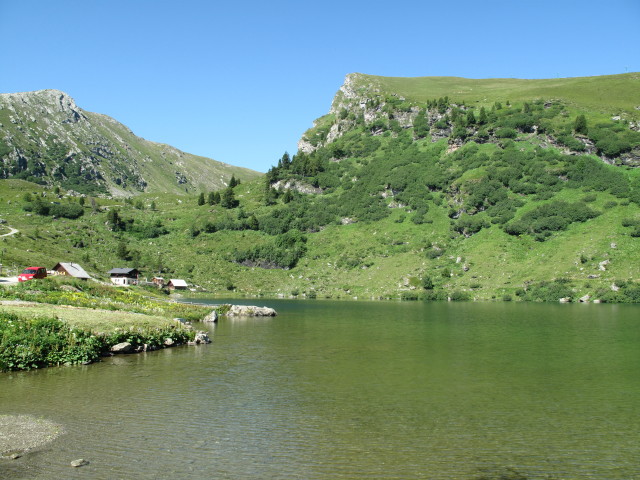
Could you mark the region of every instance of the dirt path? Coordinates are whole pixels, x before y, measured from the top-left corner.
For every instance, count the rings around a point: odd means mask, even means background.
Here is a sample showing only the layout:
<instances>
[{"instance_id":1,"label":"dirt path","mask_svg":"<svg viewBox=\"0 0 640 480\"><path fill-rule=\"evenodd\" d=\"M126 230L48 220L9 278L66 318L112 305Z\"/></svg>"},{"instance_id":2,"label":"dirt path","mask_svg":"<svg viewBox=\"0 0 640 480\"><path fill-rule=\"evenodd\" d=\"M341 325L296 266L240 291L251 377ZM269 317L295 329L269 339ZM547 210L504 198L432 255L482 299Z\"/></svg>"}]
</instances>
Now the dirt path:
<instances>
[{"instance_id":1,"label":"dirt path","mask_svg":"<svg viewBox=\"0 0 640 480\"><path fill-rule=\"evenodd\" d=\"M0 237L12 236L13 235L19 232L19 230L12 227L7 226L10 230L10 232L0 235Z\"/></svg>"}]
</instances>

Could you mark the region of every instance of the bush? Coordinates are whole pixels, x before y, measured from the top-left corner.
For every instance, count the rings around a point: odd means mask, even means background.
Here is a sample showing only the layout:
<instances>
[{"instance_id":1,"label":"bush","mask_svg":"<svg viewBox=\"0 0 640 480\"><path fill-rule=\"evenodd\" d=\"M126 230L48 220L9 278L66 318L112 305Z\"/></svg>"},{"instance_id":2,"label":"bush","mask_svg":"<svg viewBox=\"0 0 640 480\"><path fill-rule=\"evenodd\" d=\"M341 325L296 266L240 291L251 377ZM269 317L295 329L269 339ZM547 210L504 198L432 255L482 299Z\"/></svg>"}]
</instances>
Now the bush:
<instances>
[{"instance_id":1,"label":"bush","mask_svg":"<svg viewBox=\"0 0 640 480\"><path fill-rule=\"evenodd\" d=\"M530 285L526 292L520 290L515 293L525 300L533 301L552 302L557 302L562 298L571 298L574 294L571 282L565 279L560 278L552 281L551 282L545 281Z\"/></svg>"},{"instance_id":2,"label":"bush","mask_svg":"<svg viewBox=\"0 0 640 480\"><path fill-rule=\"evenodd\" d=\"M498 129L495 133L496 138L512 139L516 138L518 134L516 130L512 128L511 128L506 127Z\"/></svg>"},{"instance_id":3,"label":"bush","mask_svg":"<svg viewBox=\"0 0 640 480\"><path fill-rule=\"evenodd\" d=\"M557 137L557 141L561 144L573 151L581 152L585 150L586 148L582 142L570 135L561 135Z\"/></svg>"},{"instance_id":4,"label":"bush","mask_svg":"<svg viewBox=\"0 0 640 480\"><path fill-rule=\"evenodd\" d=\"M451 293L449 297L451 301L467 301L471 300L471 298L469 294L465 292L459 291L455 291Z\"/></svg>"},{"instance_id":5,"label":"bush","mask_svg":"<svg viewBox=\"0 0 640 480\"><path fill-rule=\"evenodd\" d=\"M247 250L234 252L234 261L247 266L256 266L269 269L272 268L289 269L295 267L299 259L303 257L307 250L306 243L306 236L302 235L298 230L292 230L283 234L279 235L271 242L260 245Z\"/></svg>"},{"instance_id":6,"label":"bush","mask_svg":"<svg viewBox=\"0 0 640 480\"><path fill-rule=\"evenodd\" d=\"M521 235L527 233L534 235L539 240L543 240L553 232L566 229L572 222L583 222L591 218L595 218L600 213L591 209L582 202L571 203L562 201L555 201L538 207L535 209L526 213L520 220L509 223L503 227L505 232L511 235Z\"/></svg>"},{"instance_id":7,"label":"bush","mask_svg":"<svg viewBox=\"0 0 640 480\"><path fill-rule=\"evenodd\" d=\"M422 285L423 289L428 290L433 290L434 286L433 280L429 276L425 276L422 280Z\"/></svg>"},{"instance_id":8,"label":"bush","mask_svg":"<svg viewBox=\"0 0 640 480\"><path fill-rule=\"evenodd\" d=\"M73 203L75 204L54 204L50 206L49 211L49 215L53 216L66 218L70 219L74 219L78 218L84 214L84 210L82 205Z\"/></svg>"},{"instance_id":9,"label":"bush","mask_svg":"<svg viewBox=\"0 0 640 480\"><path fill-rule=\"evenodd\" d=\"M0 313L0 371L19 370L27 370L55 365L83 363L94 361L98 358L103 347L102 341L89 332L72 328L57 318L38 317L31 319L26 319L13 314L5 313Z\"/></svg>"}]
</instances>

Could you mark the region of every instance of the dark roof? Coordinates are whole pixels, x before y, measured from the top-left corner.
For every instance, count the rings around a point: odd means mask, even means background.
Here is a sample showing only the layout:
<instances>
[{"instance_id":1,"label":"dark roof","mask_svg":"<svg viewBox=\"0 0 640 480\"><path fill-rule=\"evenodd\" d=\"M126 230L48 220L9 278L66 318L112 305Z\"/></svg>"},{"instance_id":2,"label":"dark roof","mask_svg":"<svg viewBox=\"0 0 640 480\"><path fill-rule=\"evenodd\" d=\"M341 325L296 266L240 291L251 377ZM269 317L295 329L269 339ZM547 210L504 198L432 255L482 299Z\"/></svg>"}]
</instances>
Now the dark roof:
<instances>
[{"instance_id":1,"label":"dark roof","mask_svg":"<svg viewBox=\"0 0 640 480\"><path fill-rule=\"evenodd\" d=\"M138 270L134 268L114 268L109 271L106 273L113 274L133 274L138 273Z\"/></svg>"}]
</instances>

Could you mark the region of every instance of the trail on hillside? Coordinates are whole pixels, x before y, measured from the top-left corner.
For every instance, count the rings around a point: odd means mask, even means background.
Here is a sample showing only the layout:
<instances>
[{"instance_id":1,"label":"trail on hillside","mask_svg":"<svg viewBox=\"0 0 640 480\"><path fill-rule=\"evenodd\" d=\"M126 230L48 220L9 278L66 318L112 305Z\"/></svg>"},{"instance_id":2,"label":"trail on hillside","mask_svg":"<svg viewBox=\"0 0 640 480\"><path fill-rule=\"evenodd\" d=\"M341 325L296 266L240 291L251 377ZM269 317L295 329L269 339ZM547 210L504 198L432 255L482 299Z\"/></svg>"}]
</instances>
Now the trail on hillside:
<instances>
[{"instance_id":1,"label":"trail on hillside","mask_svg":"<svg viewBox=\"0 0 640 480\"><path fill-rule=\"evenodd\" d=\"M6 227L10 229L10 232L0 235L0 237L1 237L11 236L19 232L19 230L12 227Z\"/></svg>"}]
</instances>

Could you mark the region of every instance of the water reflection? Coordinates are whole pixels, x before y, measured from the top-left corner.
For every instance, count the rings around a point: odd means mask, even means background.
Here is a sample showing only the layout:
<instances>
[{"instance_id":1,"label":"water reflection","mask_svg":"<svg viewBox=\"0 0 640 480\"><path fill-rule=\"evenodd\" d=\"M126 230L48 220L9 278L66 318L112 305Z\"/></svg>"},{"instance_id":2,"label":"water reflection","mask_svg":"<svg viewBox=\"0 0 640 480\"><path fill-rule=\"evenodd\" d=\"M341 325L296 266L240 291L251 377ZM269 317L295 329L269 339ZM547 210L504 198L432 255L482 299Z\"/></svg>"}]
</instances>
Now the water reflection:
<instances>
[{"instance_id":1,"label":"water reflection","mask_svg":"<svg viewBox=\"0 0 640 480\"><path fill-rule=\"evenodd\" d=\"M640 427L640 333L637 307L579 306L280 301L271 303L280 316L262 319L232 318L196 327L209 330L213 344L110 358L97 365L0 375L0 408L3 413L29 413L65 424L68 433L45 449L13 463L0 463L0 478L193 478L301 478L308 479L417 478L442 479L508 475L510 469L529 478L639 478L640 447L633 441ZM80 469L69 469L70 460L87 457L92 463Z\"/></svg>"}]
</instances>

